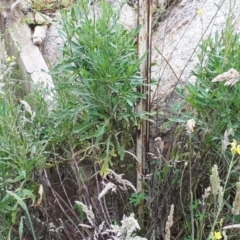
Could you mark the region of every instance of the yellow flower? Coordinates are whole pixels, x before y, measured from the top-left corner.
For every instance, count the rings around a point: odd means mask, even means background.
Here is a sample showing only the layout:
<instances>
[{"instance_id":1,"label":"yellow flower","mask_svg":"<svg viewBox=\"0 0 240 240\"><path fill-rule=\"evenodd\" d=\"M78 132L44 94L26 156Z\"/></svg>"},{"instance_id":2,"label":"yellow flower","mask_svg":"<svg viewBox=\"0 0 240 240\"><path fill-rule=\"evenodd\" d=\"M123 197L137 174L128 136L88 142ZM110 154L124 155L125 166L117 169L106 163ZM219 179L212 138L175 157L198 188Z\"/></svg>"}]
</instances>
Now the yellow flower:
<instances>
[{"instance_id":1,"label":"yellow flower","mask_svg":"<svg viewBox=\"0 0 240 240\"><path fill-rule=\"evenodd\" d=\"M231 151L233 155L237 153L237 147L240 147L238 146L240 145L237 146L237 142L234 138L233 141L231 144Z\"/></svg>"},{"instance_id":2,"label":"yellow flower","mask_svg":"<svg viewBox=\"0 0 240 240\"><path fill-rule=\"evenodd\" d=\"M203 14L203 10L202 9L198 9L197 12L198 15L202 16Z\"/></svg>"},{"instance_id":3,"label":"yellow flower","mask_svg":"<svg viewBox=\"0 0 240 240\"><path fill-rule=\"evenodd\" d=\"M240 145L237 145L236 151L240 156Z\"/></svg>"},{"instance_id":4,"label":"yellow flower","mask_svg":"<svg viewBox=\"0 0 240 240\"><path fill-rule=\"evenodd\" d=\"M222 239L222 236L220 231L216 231L215 233L214 231L213 238L212 240L218 240Z\"/></svg>"},{"instance_id":5,"label":"yellow flower","mask_svg":"<svg viewBox=\"0 0 240 240\"><path fill-rule=\"evenodd\" d=\"M14 56L11 56L7 57L6 62L7 60L7 63L15 61L16 58Z\"/></svg>"}]
</instances>

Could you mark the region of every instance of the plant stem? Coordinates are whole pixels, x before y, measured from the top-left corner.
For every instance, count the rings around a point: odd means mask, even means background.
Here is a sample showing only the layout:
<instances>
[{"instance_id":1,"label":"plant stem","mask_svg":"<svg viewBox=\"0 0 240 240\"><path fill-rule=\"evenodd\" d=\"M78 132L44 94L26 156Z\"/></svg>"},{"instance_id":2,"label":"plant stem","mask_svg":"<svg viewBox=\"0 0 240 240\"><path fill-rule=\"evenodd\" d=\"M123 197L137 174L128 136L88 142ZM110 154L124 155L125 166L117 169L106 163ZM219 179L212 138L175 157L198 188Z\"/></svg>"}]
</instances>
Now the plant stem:
<instances>
[{"instance_id":1,"label":"plant stem","mask_svg":"<svg viewBox=\"0 0 240 240\"><path fill-rule=\"evenodd\" d=\"M189 178L190 190L190 204L191 208L190 206L191 222L191 226L192 232L191 230L192 234L191 234L192 236L192 240L194 240L195 231L194 230L194 218L193 205L193 201L192 184L192 155L193 155L192 152L192 137L190 133L189 138L189 145L190 149L189 160L189 176L190 180Z\"/></svg>"}]
</instances>

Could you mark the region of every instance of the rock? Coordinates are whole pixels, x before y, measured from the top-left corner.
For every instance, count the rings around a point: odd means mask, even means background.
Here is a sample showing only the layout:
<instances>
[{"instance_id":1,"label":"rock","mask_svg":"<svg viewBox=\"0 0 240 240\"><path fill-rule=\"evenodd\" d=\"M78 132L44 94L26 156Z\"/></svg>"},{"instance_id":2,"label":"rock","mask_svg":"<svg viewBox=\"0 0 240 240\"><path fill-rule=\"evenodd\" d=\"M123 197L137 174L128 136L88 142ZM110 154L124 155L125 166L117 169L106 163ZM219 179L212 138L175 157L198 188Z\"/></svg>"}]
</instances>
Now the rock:
<instances>
[{"instance_id":1,"label":"rock","mask_svg":"<svg viewBox=\"0 0 240 240\"><path fill-rule=\"evenodd\" d=\"M32 37L33 43L36 45L40 45L42 43L46 36L47 32L47 25L44 25L40 26L36 26L34 32L33 36Z\"/></svg>"},{"instance_id":2,"label":"rock","mask_svg":"<svg viewBox=\"0 0 240 240\"><path fill-rule=\"evenodd\" d=\"M120 14L119 23L121 24L128 29L135 29L137 26L137 12L131 7L127 4L124 4L121 10Z\"/></svg>"},{"instance_id":3,"label":"rock","mask_svg":"<svg viewBox=\"0 0 240 240\"><path fill-rule=\"evenodd\" d=\"M21 11L26 12L30 6L31 4L31 0L18 0L14 2L11 6L11 10L12 12L15 8L19 8Z\"/></svg>"},{"instance_id":4,"label":"rock","mask_svg":"<svg viewBox=\"0 0 240 240\"><path fill-rule=\"evenodd\" d=\"M119 11L120 9L120 16L118 22L122 25L127 29L135 29L137 26L137 11L135 11L132 7L125 3L124 2L126 1L120 0L108 0L109 5L110 5L115 12ZM92 5L92 9L91 13L92 19L94 14L97 19L100 15L101 17L101 9L98 2L96 2L96 3Z\"/></svg>"},{"instance_id":5,"label":"rock","mask_svg":"<svg viewBox=\"0 0 240 240\"><path fill-rule=\"evenodd\" d=\"M177 1L178 5L176 4L171 10L166 18L161 22L153 35L152 42L152 60L155 64L152 68L152 78L156 79L159 83L157 87L152 89L153 93L151 97L161 105L170 97L176 86L183 87L190 82L195 84L196 78L192 75L192 71L198 61L197 56L199 49L198 47L202 40L207 38L209 34L213 34L217 31L221 31L224 27L226 22L226 17L231 5L229 1L219 1L219 6L213 0L207 0L203 2L198 0L182 0L181 2ZM236 17L239 15L240 5L237 3L235 8L231 8ZM240 31L240 26L239 21L236 21L236 31ZM196 11L200 9L199 13Z\"/></svg>"},{"instance_id":6,"label":"rock","mask_svg":"<svg viewBox=\"0 0 240 240\"><path fill-rule=\"evenodd\" d=\"M49 75L49 70L43 58L38 46L34 45L31 39L32 35L31 30L28 25L23 23L19 25L19 20L14 23L12 21L6 30L1 28L0 31L4 34L2 34L4 39L7 44L7 48L8 54L12 59L15 55L20 72L21 79L25 79L22 82L24 90L26 94L31 94L34 89L38 88L42 97L48 105L50 111L55 107L54 93L54 86L53 81L50 74ZM43 27L47 29L47 26Z\"/></svg>"},{"instance_id":7,"label":"rock","mask_svg":"<svg viewBox=\"0 0 240 240\"><path fill-rule=\"evenodd\" d=\"M62 54L63 55L61 50L64 44L64 43L63 39L59 36L59 29L61 29L61 26L58 22L51 24L48 29L46 38L45 38L43 46L42 51L43 56L46 62L48 63L49 67L55 66L57 64L58 60L62 58Z\"/></svg>"},{"instance_id":8,"label":"rock","mask_svg":"<svg viewBox=\"0 0 240 240\"><path fill-rule=\"evenodd\" d=\"M167 0L153 0L153 9L160 8L165 8L165 7L167 4Z\"/></svg>"},{"instance_id":9,"label":"rock","mask_svg":"<svg viewBox=\"0 0 240 240\"><path fill-rule=\"evenodd\" d=\"M35 14L35 24L40 25L46 25L50 23L51 21L51 20L47 15L37 12Z\"/></svg>"},{"instance_id":10,"label":"rock","mask_svg":"<svg viewBox=\"0 0 240 240\"><path fill-rule=\"evenodd\" d=\"M23 17L22 22L23 22L29 25L31 24L35 24L35 20L34 15L32 12L27 12L27 14Z\"/></svg>"}]
</instances>

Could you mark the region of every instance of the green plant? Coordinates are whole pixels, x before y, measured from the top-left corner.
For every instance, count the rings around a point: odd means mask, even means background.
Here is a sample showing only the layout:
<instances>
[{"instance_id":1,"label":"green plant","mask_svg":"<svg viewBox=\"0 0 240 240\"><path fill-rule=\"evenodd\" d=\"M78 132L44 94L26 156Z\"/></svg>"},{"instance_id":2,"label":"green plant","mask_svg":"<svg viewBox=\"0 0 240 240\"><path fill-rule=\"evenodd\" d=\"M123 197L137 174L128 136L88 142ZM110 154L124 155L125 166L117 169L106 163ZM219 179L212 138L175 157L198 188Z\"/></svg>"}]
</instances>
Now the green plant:
<instances>
[{"instance_id":1,"label":"green plant","mask_svg":"<svg viewBox=\"0 0 240 240\"><path fill-rule=\"evenodd\" d=\"M228 19L226 27L220 34L217 31L212 39L211 35L200 45L199 62L196 66L193 75L196 76L197 80L196 84L189 84L187 87L187 96L185 100L192 108L192 113L188 113L188 119L192 114L198 121L198 125L204 130L206 130L204 141L212 146L218 143L225 130L225 129L234 128L235 134L239 135L239 120L238 115L240 106L236 100L240 90L239 83L232 87L228 86L225 86L223 82L212 83L212 80L218 75L228 71L229 69L233 68L239 71L240 67L238 60L240 53L239 34L234 32L234 28L229 21ZM178 93L182 96L182 90L178 90Z\"/></svg>"},{"instance_id":2,"label":"green plant","mask_svg":"<svg viewBox=\"0 0 240 240\"><path fill-rule=\"evenodd\" d=\"M239 76L240 66L238 60L240 53L239 33L235 33L233 16L228 16L224 30L216 33L202 42L198 56L199 62L194 69L193 74L196 78L196 83L187 85L185 90L181 89L177 89L177 93L183 97L183 103L175 106L175 110L178 106L179 115L169 120L180 123L175 133L187 123L187 128L188 134L182 132L181 137L176 140L181 142L181 148L178 144L173 144L173 150L170 155L174 160L178 156L184 156L185 162L189 168L184 167L182 175L186 178L186 174L188 175L189 193L188 191L190 209L187 209L182 205L185 221L185 229L188 234L187 238L194 239L220 239L220 235L224 232L221 229L223 224L237 223L236 219L233 215L229 216L228 212L231 208L232 194L235 184L238 180L240 175L238 168L238 160L232 157L229 151L226 151L232 136L238 140L240 131L239 113L240 107L239 102L237 101L240 89L239 80ZM218 179L223 179L224 183L222 187L220 180L218 193L213 193L213 185L210 190L206 187L204 195L200 196L198 192L200 182L205 186L209 186L209 174L213 164L219 165ZM189 131L188 124L190 119L196 121L196 126L191 126L194 131ZM201 169L197 170L198 161L201 161ZM230 70L237 73L229 77ZM199 175L197 180L193 177L194 173ZM237 239L239 238L231 234L231 239ZM208 198L206 203L204 198ZM210 226L210 230L206 229Z\"/></svg>"},{"instance_id":3,"label":"green plant","mask_svg":"<svg viewBox=\"0 0 240 240\"><path fill-rule=\"evenodd\" d=\"M141 193L132 193L131 198L130 196L129 202L132 204L136 207L140 205L140 203L141 205L143 201L146 200L147 197L146 197L145 193L139 192Z\"/></svg>"},{"instance_id":4,"label":"green plant","mask_svg":"<svg viewBox=\"0 0 240 240\"><path fill-rule=\"evenodd\" d=\"M64 104L68 118L74 122L73 133L78 135L78 140L86 150L87 154L92 156L101 167L101 175L106 177L109 172L109 167L124 159L126 149L130 148L133 144L133 135L137 133L138 127L142 119L148 119L149 114L144 112L136 113L135 107L140 99L145 98L145 94L142 94L137 91L144 83L139 71L139 67L141 60L137 59L136 54L135 38L138 30L132 31L128 31L118 24L118 13L114 13L110 6L104 1L98 6L92 7L87 4L88 1L81 0L78 4L69 10L62 11L62 35L66 42L63 49L64 57L62 63L55 67L52 73L61 75L63 80L57 80L56 84L59 90L59 94L65 94L67 89L68 98ZM100 14L94 14L94 10L100 12Z\"/></svg>"},{"instance_id":5,"label":"green plant","mask_svg":"<svg viewBox=\"0 0 240 240\"><path fill-rule=\"evenodd\" d=\"M28 204L35 201L36 189L38 184L34 180L34 173L44 167L47 155L45 149L47 143L46 139L42 140L41 137L42 130L37 119L36 113L28 103L27 101L21 99L20 96L14 94L19 86L17 79L11 80L16 77L16 65L14 57L7 57L3 50L0 68L1 89L0 90L0 177L0 232L4 239L15 239L16 233L22 238L24 230L24 214L33 239L37 239L32 220L29 213Z\"/></svg>"},{"instance_id":6,"label":"green plant","mask_svg":"<svg viewBox=\"0 0 240 240\"><path fill-rule=\"evenodd\" d=\"M111 206L121 205L114 219L119 222L124 211L132 212L132 205L128 203L129 195L127 186L136 189L130 181L122 179L122 174L114 174L110 167L127 172L133 171L136 164L133 160L133 154L128 150L134 146L134 141L139 129L139 125L143 119L148 119L151 114L143 112L136 113L135 108L140 100L146 97L137 91L145 84L138 69L142 59L137 59L135 40L138 30L129 31L124 29L118 22L118 16L105 1L99 5L90 6L89 1L82 0L70 9L62 11L62 26L61 33L65 41L63 61L53 71L56 85L55 92L56 107L50 113L47 106L38 90L27 96L17 95L19 86L12 77L17 74L14 67L14 59L6 57L1 74L4 84L0 84L0 162L0 237L12 239L26 237L36 239L40 237L36 229L35 206L39 204L37 200L39 185L51 191L51 195L45 192L41 203L44 207L41 212L46 218L46 231L49 230L51 221L54 222L56 209L61 209L62 221L60 237L65 236L75 239L82 239L86 236L92 236L90 230L81 231L80 221L85 222L76 213L72 199L82 198L85 203L93 203L94 211L99 212L99 205L103 215L96 214L96 226L103 218L109 230L113 219L108 212ZM100 193L102 185L99 180L99 169L102 176L109 179L107 186L116 184L118 195L101 196L97 205L89 185L95 183L94 189ZM52 184L51 179L52 172L54 172L62 191L56 191L56 183ZM39 9L53 7L52 5L40 6L40 1L34 1ZM48 201L53 196L56 201ZM126 157L127 151L131 157Z\"/></svg>"},{"instance_id":7,"label":"green plant","mask_svg":"<svg viewBox=\"0 0 240 240\"><path fill-rule=\"evenodd\" d=\"M202 194L201 198L194 201L192 201L191 210L191 221L195 222L195 224L191 226L190 231L193 233L197 233L192 235L190 239L206 239L210 240L221 239L222 234L227 235L226 229L227 229L224 225L228 224L232 224L238 219L234 218L239 214L240 206L239 196L240 192L239 186L240 184L239 182L236 183L237 189L236 188L235 198L232 204L228 202L232 202L232 201L229 189L235 189L235 186L229 184L231 181L230 177L234 171L233 171L239 164L239 155L238 157L240 147L234 139L231 144L231 148L232 156L229 160L229 164L226 175L223 182L219 176L219 170L217 165L214 165L211 170L210 177L210 185L204 189L204 193ZM231 213L226 214L226 209L231 210ZM234 236L229 232L228 238L230 235L232 240ZM210 229L206 231L206 227L209 227ZM231 218L229 222L229 215L231 215ZM226 159L228 158L226 155Z\"/></svg>"}]
</instances>

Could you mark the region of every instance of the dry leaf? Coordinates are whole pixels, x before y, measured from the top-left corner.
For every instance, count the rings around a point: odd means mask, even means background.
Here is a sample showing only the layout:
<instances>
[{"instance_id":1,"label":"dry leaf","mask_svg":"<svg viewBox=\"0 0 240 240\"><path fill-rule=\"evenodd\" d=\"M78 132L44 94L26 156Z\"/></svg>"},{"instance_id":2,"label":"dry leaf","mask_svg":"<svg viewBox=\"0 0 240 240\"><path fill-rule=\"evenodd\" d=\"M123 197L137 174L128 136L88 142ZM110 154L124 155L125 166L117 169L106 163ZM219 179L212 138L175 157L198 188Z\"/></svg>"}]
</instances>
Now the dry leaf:
<instances>
[{"instance_id":1,"label":"dry leaf","mask_svg":"<svg viewBox=\"0 0 240 240\"><path fill-rule=\"evenodd\" d=\"M222 147L223 151L226 151L228 145L230 145L229 138L230 134L231 136L233 132L233 129L231 128L227 130L226 130L224 134L224 139L222 141Z\"/></svg>"},{"instance_id":2,"label":"dry leaf","mask_svg":"<svg viewBox=\"0 0 240 240\"><path fill-rule=\"evenodd\" d=\"M186 127L187 133L193 133L194 131L194 130L196 123L194 119L189 119L187 122Z\"/></svg>"},{"instance_id":3,"label":"dry leaf","mask_svg":"<svg viewBox=\"0 0 240 240\"><path fill-rule=\"evenodd\" d=\"M110 169L110 172L113 178L114 179L121 185L123 185L119 187L122 187L123 190L127 190L127 186L131 187L135 193L137 191L133 184L129 181L125 179L122 178L123 174L118 174L114 172L114 171Z\"/></svg>"},{"instance_id":4,"label":"dry leaf","mask_svg":"<svg viewBox=\"0 0 240 240\"><path fill-rule=\"evenodd\" d=\"M217 82L226 81L225 86L232 86L236 84L239 80L240 79L240 75L238 71L233 68L230 69L230 70L219 75L212 80L212 82Z\"/></svg>"},{"instance_id":5,"label":"dry leaf","mask_svg":"<svg viewBox=\"0 0 240 240\"><path fill-rule=\"evenodd\" d=\"M39 187L38 192L37 201L36 201L30 206L37 207L41 204L43 197L43 188L42 183Z\"/></svg>"},{"instance_id":6,"label":"dry leaf","mask_svg":"<svg viewBox=\"0 0 240 240\"><path fill-rule=\"evenodd\" d=\"M240 224L231 224L233 225L229 225L222 228L223 230L234 229L240 229Z\"/></svg>"},{"instance_id":7,"label":"dry leaf","mask_svg":"<svg viewBox=\"0 0 240 240\"><path fill-rule=\"evenodd\" d=\"M159 149L161 154L162 154L164 147L164 141L160 138L162 137L158 137L154 139L154 141L157 145L158 149Z\"/></svg>"},{"instance_id":8,"label":"dry leaf","mask_svg":"<svg viewBox=\"0 0 240 240\"><path fill-rule=\"evenodd\" d=\"M98 197L98 201L99 200L111 190L112 192L116 192L117 186L114 184L110 182L109 181L106 185L105 183L105 186L103 190L101 192ZM104 185L104 182L103 183Z\"/></svg>"}]
</instances>

